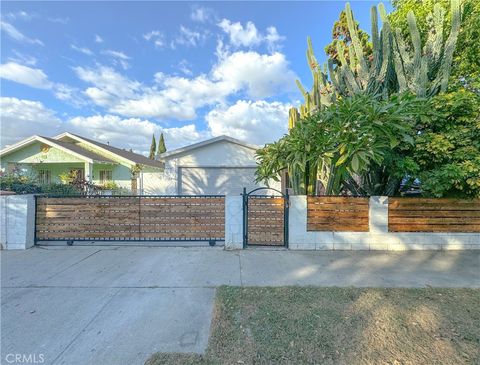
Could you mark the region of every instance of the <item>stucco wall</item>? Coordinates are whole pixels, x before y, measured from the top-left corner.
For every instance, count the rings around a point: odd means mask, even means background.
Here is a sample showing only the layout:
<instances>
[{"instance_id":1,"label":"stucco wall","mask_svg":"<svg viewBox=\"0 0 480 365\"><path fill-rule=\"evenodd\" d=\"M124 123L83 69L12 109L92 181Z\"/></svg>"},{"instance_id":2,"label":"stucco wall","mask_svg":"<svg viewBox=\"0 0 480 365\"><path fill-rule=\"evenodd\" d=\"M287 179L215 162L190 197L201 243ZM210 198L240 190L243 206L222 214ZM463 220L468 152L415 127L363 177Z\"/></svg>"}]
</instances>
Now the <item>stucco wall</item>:
<instances>
[{"instance_id":1,"label":"stucco wall","mask_svg":"<svg viewBox=\"0 0 480 365\"><path fill-rule=\"evenodd\" d=\"M34 246L34 234L35 206L34 195L28 195L20 195L0 196L0 244L3 249L25 249Z\"/></svg>"}]
</instances>

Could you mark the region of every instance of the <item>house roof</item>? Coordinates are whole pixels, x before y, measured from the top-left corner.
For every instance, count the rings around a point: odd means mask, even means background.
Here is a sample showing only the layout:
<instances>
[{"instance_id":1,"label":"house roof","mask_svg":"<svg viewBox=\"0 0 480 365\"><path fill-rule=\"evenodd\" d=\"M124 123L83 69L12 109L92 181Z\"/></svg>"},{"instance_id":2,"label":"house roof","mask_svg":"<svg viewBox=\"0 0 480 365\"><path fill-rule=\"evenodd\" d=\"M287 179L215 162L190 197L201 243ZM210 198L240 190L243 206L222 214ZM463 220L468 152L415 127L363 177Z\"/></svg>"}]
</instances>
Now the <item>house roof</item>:
<instances>
[{"instance_id":1,"label":"house roof","mask_svg":"<svg viewBox=\"0 0 480 365\"><path fill-rule=\"evenodd\" d=\"M53 139L48 137L40 136L42 138L48 141L53 145L57 145L63 147L63 148L76 153L90 159L94 162L111 163L117 163L113 160L105 157L101 155L91 151L85 149L75 144Z\"/></svg>"},{"instance_id":2,"label":"house roof","mask_svg":"<svg viewBox=\"0 0 480 365\"><path fill-rule=\"evenodd\" d=\"M260 146L252 144L224 135L216 137L210 139L183 147L170 151L165 152L159 155L158 159L162 160L169 157L180 154L212 144L224 141L230 142L251 149L256 150L260 148Z\"/></svg>"},{"instance_id":3,"label":"house roof","mask_svg":"<svg viewBox=\"0 0 480 365\"><path fill-rule=\"evenodd\" d=\"M122 149L114 147L110 145L99 142L85 137L70 133L65 133L54 138L57 140L65 136L72 137L76 137L79 139L94 145L116 155L128 160L133 163L138 164L161 168L164 166L160 161L152 160L142 155Z\"/></svg>"},{"instance_id":4,"label":"house roof","mask_svg":"<svg viewBox=\"0 0 480 365\"><path fill-rule=\"evenodd\" d=\"M103 163L117 163L114 158L107 157L102 154L83 147L75 143L62 140L63 137L69 137L74 140L81 141L97 146L99 148L109 152L107 156L112 154L132 164L139 164L159 168L163 168L163 162L152 160L142 155L127 151L76 135L68 133L64 133L53 138L35 135L25 139L17 143L7 147L0 151L0 156L5 155L21 148L34 142L41 142L63 150L72 154L90 163L96 162Z\"/></svg>"}]
</instances>

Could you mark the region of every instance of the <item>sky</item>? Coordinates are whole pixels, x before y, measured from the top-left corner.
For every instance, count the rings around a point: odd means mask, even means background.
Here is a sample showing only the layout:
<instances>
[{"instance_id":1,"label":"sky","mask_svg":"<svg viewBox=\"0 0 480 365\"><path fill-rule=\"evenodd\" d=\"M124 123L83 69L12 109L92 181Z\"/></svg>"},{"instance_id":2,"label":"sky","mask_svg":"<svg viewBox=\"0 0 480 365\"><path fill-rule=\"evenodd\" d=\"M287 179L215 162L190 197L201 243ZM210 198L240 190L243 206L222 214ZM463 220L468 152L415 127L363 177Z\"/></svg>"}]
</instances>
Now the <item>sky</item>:
<instances>
[{"instance_id":1,"label":"sky","mask_svg":"<svg viewBox=\"0 0 480 365\"><path fill-rule=\"evenodd\" d=\"M345 5L345 1L219 2L133 2L123 1L47 2L1 1L0 112L1 131L0 142L2 148L34 134L52 136L67 131L141 153L148 153L152 134L164 133L166 145L169 150L220 135L226 135L259 145L275 141L287 132L289 108L300 104L302 97L295 84L297 78L309 89L312 82L305 56L307 36L311 36L317 58L322 64L326 59L323 48L331 41L332 25ZM379 1L352 1L351 5L355 17L364 31L370 31L370 8ZM391 9L390 3L385 3L387 10Z\"/></svg>"}]
</instances>

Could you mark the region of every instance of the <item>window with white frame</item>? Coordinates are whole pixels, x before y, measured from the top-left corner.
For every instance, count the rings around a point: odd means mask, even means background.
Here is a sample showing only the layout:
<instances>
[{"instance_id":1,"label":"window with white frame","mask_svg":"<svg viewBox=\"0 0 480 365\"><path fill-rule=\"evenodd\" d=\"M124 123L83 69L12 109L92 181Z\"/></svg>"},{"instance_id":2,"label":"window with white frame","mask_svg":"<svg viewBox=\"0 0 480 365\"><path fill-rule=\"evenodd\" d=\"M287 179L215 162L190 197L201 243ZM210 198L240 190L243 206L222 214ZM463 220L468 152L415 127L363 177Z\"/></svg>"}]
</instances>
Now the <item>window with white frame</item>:
<instances>
[{"instance_id":1,"label":"window with white frame","mask_svg":"<svg viewBox=\"0 0 480 365\"><path fill-rule=\"evenodd\" d=\"M42 169L43 170L38 170L38 179L41 184L51 184L51 171Z\"/></svg>"},{"instance_id":2,"label":"window with white frame","mask_svg":"<svg viewBox=\"0 0 480 365\"><path fill-rule=\"evenodd\" d=\"M100 179L99 179L102 184L107 182L112 181L112 171L110 170L101 170L100 173Z\"/></svg>"}]
</instances>

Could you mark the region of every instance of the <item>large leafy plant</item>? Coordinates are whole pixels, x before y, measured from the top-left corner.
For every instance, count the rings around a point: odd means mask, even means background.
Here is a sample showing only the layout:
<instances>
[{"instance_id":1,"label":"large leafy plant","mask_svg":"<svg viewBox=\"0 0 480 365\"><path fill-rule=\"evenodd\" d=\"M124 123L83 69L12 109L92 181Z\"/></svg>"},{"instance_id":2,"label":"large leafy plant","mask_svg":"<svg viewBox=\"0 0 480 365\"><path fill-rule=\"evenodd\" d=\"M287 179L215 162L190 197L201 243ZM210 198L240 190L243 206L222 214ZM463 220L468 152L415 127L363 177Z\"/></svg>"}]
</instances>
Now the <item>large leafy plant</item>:
<instances>
[{"instance_id":1,"label":"large leafy plant","mask_svg":"<svg viewBox=\"0 0 480 365\"><path fill-rule=\"evenodd\" d=\"M315 192L316 176L320 181L327 195L333 195L345 193L356 194L374 194L379 188L378 184L388 185L393 183L387 178L384 182L371 174L387 161L396 160L395 168L409 165L403 161L405 152L414 142L415 122L427 114L429 109L425 107L425 101L410 94L394 95L388 101L360 94L347 98L341 99L321 112L305 118L291 129L290 133L277 142L266 146L257 152L259 163L257 174L257 180L277 179L280 171L287 169L290 174L295 173L299 175L293 178L303 178L303 183L299 184L296 193L310 194ZM395 179L394 190L399 188L402 173L397 172L384 171L390 178Z\"/></svg>"}]
</instances>

